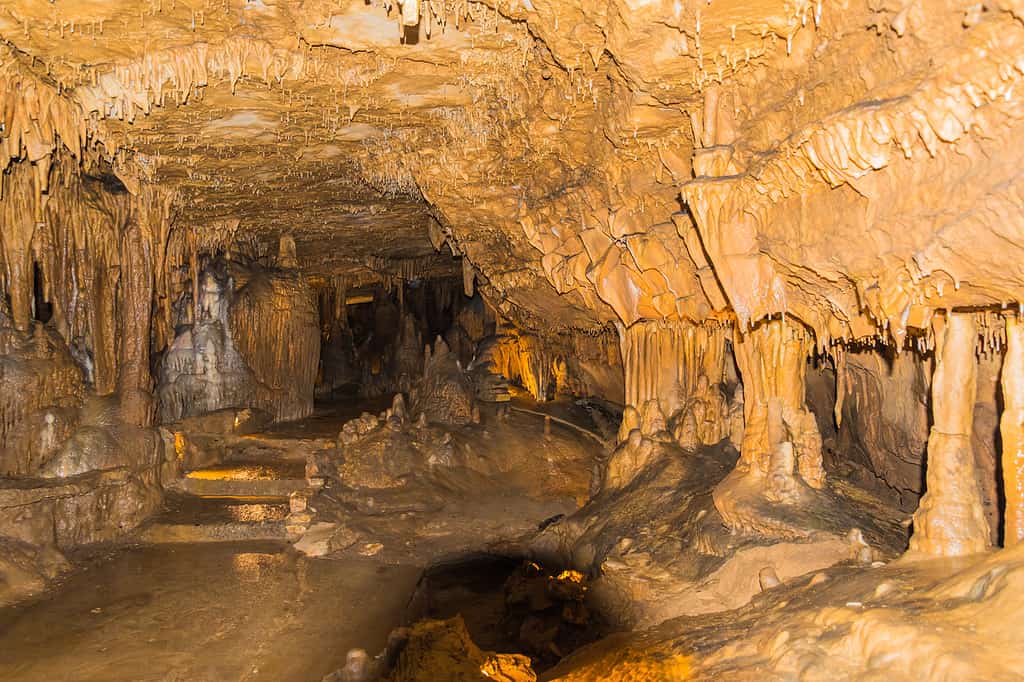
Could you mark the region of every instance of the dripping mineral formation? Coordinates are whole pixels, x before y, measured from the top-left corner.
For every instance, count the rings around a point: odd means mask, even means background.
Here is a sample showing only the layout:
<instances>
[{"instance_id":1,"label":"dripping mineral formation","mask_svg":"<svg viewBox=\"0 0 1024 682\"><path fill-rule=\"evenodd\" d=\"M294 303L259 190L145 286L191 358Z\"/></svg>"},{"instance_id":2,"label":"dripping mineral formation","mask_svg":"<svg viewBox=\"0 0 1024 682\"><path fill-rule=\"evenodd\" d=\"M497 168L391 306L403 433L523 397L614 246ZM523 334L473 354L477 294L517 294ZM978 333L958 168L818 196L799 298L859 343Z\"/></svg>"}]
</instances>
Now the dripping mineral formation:
<instances>
[{"instance_id":1,"label":"dripping mineral formation","mask_svg":"<svg viewBox=\"0 0 1024 682\"><path fill-rule=\"evenodd\" d=\"M0 679L549 680L1024 680L1024 145L1024 2L1009 0L0 0L0 652Z\"/></svg>"}]
</instances>

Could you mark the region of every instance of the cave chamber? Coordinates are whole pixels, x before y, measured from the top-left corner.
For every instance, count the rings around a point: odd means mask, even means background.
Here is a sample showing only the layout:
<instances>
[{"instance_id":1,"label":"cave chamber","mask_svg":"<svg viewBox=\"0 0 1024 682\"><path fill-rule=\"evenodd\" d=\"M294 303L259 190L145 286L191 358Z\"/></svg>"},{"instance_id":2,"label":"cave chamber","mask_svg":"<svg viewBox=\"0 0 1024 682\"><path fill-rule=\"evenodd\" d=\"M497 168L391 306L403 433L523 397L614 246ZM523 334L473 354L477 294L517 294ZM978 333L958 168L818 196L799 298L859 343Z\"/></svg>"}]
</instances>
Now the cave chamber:
<instances>
[{"instance_id":1,"label":"cave chamber","mask_svg":"<svg viewBox=\"0 0 1024 682\"><path fill-rule=\"evenodd\" d=\"M5 0L0 3L0 667L2 679L547 680L1005 680L1023 678L1024 542L1024 147L1024 9L1017 1L606 0L372 0Z\"/></svg>"}]
</instances>

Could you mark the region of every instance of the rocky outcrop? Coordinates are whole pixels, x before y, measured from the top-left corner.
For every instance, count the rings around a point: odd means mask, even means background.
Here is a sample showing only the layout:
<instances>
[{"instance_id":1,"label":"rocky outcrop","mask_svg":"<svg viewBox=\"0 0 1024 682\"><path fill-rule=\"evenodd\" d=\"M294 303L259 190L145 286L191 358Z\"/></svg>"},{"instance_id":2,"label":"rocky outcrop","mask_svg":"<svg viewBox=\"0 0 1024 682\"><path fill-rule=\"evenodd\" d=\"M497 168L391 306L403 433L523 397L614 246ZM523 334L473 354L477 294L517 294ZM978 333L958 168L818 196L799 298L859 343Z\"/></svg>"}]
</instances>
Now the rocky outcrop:
<instances>
[{"instance_id":1,"label":"rocky outcrop","mask_svg":"<svg viewBox=\"0 0 1024 682\"><path fill-rule=\"evenodd\" d=\"M279 420L296 419L311 414L315 381L319 360L319 326L308 288L298 274L236 266L227 271L222 265L205 270L200 278L199 295L189 317L195 321L181 327L162 358L158 387L161 421L170 422L226 408L253 407L267 412Z\"/></svg>"}]
</instances>

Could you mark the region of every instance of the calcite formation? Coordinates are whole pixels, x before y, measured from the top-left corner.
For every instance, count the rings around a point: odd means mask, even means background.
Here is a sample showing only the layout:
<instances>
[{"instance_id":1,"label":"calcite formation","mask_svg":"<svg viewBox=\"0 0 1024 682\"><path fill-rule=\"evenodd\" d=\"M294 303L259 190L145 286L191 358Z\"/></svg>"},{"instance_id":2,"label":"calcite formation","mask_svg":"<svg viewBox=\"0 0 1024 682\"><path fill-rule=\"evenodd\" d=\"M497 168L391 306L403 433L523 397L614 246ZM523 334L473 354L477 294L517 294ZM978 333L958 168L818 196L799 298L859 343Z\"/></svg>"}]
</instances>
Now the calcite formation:
<instances>
[{"instance_id":1,"label":"calcite formation","mask_svg":"<svg viewBox=\"0 0 1024 682\"><path fill-rule=\"evenodd\" d=\"M716 506L727 523L734 528L765 530L772 524L763 524L757 513L744 513L745 498L752 494L777 504L791 505L799 503L809 488L816 489L825 486L825 474L822 464L822 444L816 420L805 404L806 345L809 339L805 331L782 320L770 320L740 336L734 344L736 361L744 381L744 428L740 450L740 459L735 470L715 491Z\"/></svg>"},{"instance_id":2,"label":"calcite formation","mask_svg":"<svg viewBox=\"0 0 1024 682\"><path fill-rule=\"evenodd\" d=\"M913 513L908 548L920 558L963 558L1024 540L1024 179L1024 4L1016 0L243 0L3 0L0 17L0 475L38 496L35 526L3 516L0 539L18 550L10 569L36 587L64 566L54 552L127 532L158 504L162 484L193 459L171 424L215 414L258 414L275 423L315 416L315 400L402 398L385 418L407 434L409 416L467 431L507 415L513 400L551 421L587 411L615 424L580 437L604 441L591 486L599 513L630 518L655 483L686 503L679 552L694 552L689 585L752 545L855 540L854 559L869 566L902 517L874 513L874 523L851 522L855 484ZM594 512L583 511L558 531L567 559L598 571L623 539L602 534ZM381 454L394 434L367 420L366 433L342 433L339 453L372 431L377 441L360 477L400 478L402 457ZM84 509L96 532L74 526L67 509ZM52 523L74 527L52 542Z\"/></svg>"},{"instance_id":3,"label":"calcite formation","mask_svg":"<svg viewBox=\"0 0 1024 682\"><path fill-rule=\"evenodd\" d=\"M268 271L258 266L227 265L213 264L199 274L199 294L194 305L186 308L184 321L163 356L159 374L158 391L162 421L172 422L229 407L247 406L263 410L277 419L298 419L312 413L320 350L319 324L312 293L305 280L293 270Z\"/></svg>"},{"instance_id":4,"label":"calcite formation","mask_svg":"<svg viewBox=\"0 0 1024 682\"><path fill-rule=\"evenodd\" d=\"M941 317L935 320L938 358L934 375L932 400L934 421L928 443L927 491L914 518L915 532L911 540L911 549L932 554L955 556L983 551L989 544L989 530L981 508L979 491L974 476L974 462L970 444L977 371L974 350L976 333L975 322L970 314L953 313L943 322Z\"/></svg>"},{"instance_id":5,"label":"calcite formation","mask_svg":"<svg viewBox=\"0 0 1024 682\"><path fill-rule=\"evenodd\" d=\"M1024 431L1024 406L1020 402L1024 389L1024 344L1020 323L1015 318L1007 318L1006 327L1007 346L1002 375L1004 409L1000 424L1000 433L1002 441L1002 459L1003 475L1005 482L1006 508L1004 536L1008 546L1024 540Z\"/></svg>"}]
</instances>

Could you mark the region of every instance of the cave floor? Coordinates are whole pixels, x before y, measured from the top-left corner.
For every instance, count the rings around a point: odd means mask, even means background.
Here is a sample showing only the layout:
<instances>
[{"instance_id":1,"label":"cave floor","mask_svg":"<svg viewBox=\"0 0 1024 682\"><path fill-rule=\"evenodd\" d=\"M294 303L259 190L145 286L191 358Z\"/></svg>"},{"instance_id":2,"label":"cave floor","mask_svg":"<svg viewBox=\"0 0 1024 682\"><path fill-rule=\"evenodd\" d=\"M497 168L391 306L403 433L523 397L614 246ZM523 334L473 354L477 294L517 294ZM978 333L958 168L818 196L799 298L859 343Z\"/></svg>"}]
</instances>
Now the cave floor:
<instances>
[{"instance_id":1,"label":"cave floor","mask_svg":"<svg viewBox=\"0 0 1024 682\"><path fill-rule=\"evenodd\" d=\"M256 492L302 477L306 449L335 438L342 423L366 411L378 412L385 402L347 401L320 406L312 417L245 437L252 445L239 451L239 457L186 474L178 483L253 487L247 494L204 495L185 486L168 493L163 510L135 535L133 544L85 549L70 557L76 567L41 597L0 610L0 680L316 680L341 667L350 648L362 648L374 655L385 647L388 633L403 622L410 597L428 560L480 547L484 536L527 533L548 516L572 511L585 493L590 461L571 464L572 477L554 476L562 484L552 499L534 500L511 472L484 474L455 474L449 494L482 488L462 501L446 501L440 516L408 512L405 525L378 509L365 518L369 539L329 559L310 559L283 542L287 496ZM529 444L544 440L544 421L529 400L508 420L470 428L456 437L457 446L488 453L496 447L527 453ZM550 447L579 440L580 434L564 422L554 424ZM418 552L398 551L408 538L388 535L383 529L420 537L428 544ZM553 403L542 407L578 421L587 415ZM597 452L600 440L590 437L579 454ZM378 556L366 556L365 547L385 546Z\"/></svg>"},{"instance_id":2,"label":"cave floor","mask_svg":"<svg viewBox=\"0 0 1024 682\"><path fill-rule=\"evenodd\" d=\"M600 456L600 412L578 404L557 402L539 405L518 396L506 421L491 416L452 435L456 451L480 453L453 470L419 472L397 490L329 490L313 502L351 538L347 548L324 560L307 557L282 540L288 505L285 495L205 496L180 492L167 495L164 511L135 537L150 543L88 549L70 557L77 567L42 597L0 611L0 680L317 680L343 666L348 650L382 651L392 629L403 624L423 569L437 561L488 550L517 556L549 516L554 530L580 521L557 521L583 503L589 463ZM832 661L856 675L875 648L898 642L898 632L916 642L930 642L929 627L958 632L931 647L937 667L960 673L960 659L988 670L956 637L975 645L979 638L957 629L960 620L973 624L972 610L985 602L1008 614L1019 612L1019 598L1005 601L1023 572L983 561L961 565L897 563L869 568L844 565L818 571L760 595L740 610L672 619L653 630L616 635L567 659L547 676L567 679L637 679L638 670L622 662L638 657L664 663L651 679L675 679L665 666L680 666L691 679L756 679L787 674L805 664L819 666L825 680ZM630 509L604 509L615 500L601 498L583 515L600 512L602 528L616 538L633 535L644 551L619 558L630 578L651 579L651 595L664 602L681 599L671 591L673 564L659 559L660 546L643 540L647 524L687 527L667 511L689 508L665 491L694 496L679 480L718 480L691 468L706 460L727 471L732 455L719 462L710 450L699 457L668 457L669 466L645 483ZM292 450L337 430L339 422L372 406L323 407L313 417L252 436L254 442L276 444L257 459L207 467L197 480L262 486L298 478L301 462ZM894 516L872 506L867 495L853 495L869 516L858 522L871 542L885 550L884 539L902 538L897 521L877 529L868 520ZM619 589L613 560L593 588L605 596ZM498 450L517 463L508 471L479 468ZM544 476L546 494L533 500L530 483ZM581 529L584 543L601 544L598 531ZM632 555L653 562L650 571L631 563ZM836 480L838 494L856 493ZM275 451L289 455L280 461L267 460ZM964 575L944 584L941 579L962 571ZM545 427L543 413L559 420ZM665 549L678 556L678 544Z\"/></svg>"},{"instance_id":3,"label":"cave floor","mask_svg":"<svg viewBox=\"0 0 1024 682\"><path fill-rule=\"evenodd\" d=\"M364 412L378 414L391 406L392 395L375 398L348 398L317 402L312 415L303 419L273 424L259 435L266 438L298 439L303 438L336 438L340 429L345 422L358 417Z\"/></svg>"},{"instance_id":4,"label":"cave floor","mask_svg":"<svg viewBox=\"0 0 1024 682\"><path fill-rule=\"evenodd\" d=\"M79 557L79 568L41 599L0 610L0 680L316 680L343 665L347 650L358 647L374 653L384 648L389 631L399 624L422 568L405 565L387 565L372 559L311 560L279 543L205 543L124 547Z\"/></svg>"}]
</instances>

